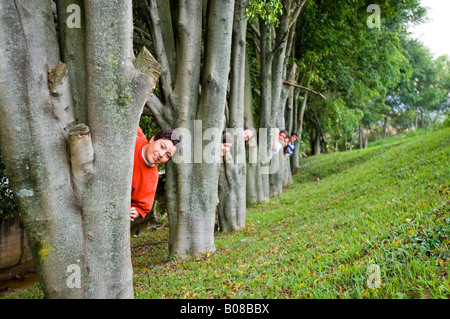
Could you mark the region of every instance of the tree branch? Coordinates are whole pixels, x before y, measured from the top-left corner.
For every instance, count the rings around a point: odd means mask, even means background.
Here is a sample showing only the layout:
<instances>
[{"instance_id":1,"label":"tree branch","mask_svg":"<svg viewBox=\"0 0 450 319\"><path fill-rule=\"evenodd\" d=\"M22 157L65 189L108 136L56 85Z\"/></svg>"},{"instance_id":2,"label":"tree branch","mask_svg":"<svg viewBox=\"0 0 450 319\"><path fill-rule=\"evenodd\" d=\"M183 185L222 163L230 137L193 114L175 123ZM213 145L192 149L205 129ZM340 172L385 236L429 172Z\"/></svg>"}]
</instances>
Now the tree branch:
<instances>
[{"instance_id":1,"label":"tree branch","mask_svg":"<svg viewBox=\"0 0 450 319\"><path fill-rule=\"evenodd\" d=\"M291 20L289 24L289 28L290 30L292 26L296 21L303 7L306 2L306 0L302 0L300 4L298 4L294 12Z\"/></svg>"},{"instance_id":2,"label":"tree branch","mask_svg":"<svg viewBox=\"0 0 450 319\"><path fill-rule=\"evenodd\" d=\"M144 35L148 40L152 41L152 39L151 35L144 30L136 26L133 26L134 30L135 30L140 33Z\"/></svg>"},{"instance_id":3,"label":"tree branch","mask_svg":"<svg viewBox=\"0 0 450 319\"><path fill-rule=\"evenodd\" d=\"M308 91L314 94L318 95L325 100L327 99L326 96L325 96L321 93L307 87L300 85L299 84L286 81L283 81L283 84L288 85L290 85L298 88L301 89ZM260 72L256 70L250 69L250 71L255 73L259 74Z\"/></svg>"},{"instance_id":4,"label":"tree branch","mask_svg":"<svg viewBox=\"0 0 450 319\"><path fill-rule=\"evenodd\" d=\"M146 115L150 115L154 116L157 121L158 125L162 128L166 128L170 127L169 123L173 123L173 119L172 118L166 119L167 115L165 114L164 113L164 106L161 102L160 100L155 94L151 94L146 103L144 107L144 111L143 114Z\"/></svg>"},{"instance_id":5,"label":"tree branch","mask_svg":"<svg viewBox=\"0 0 450 319\"><path fill-rule=\"evenodd\" d=\"M328 99L323 94L314 90L300 85L295 83L289 83L291 82L284 81L283 84L288 85L290 85L298 88L301 89L308 91L314 94L318 95L325 100Z\"/></svg>"},{"instance_id":6,"label":"tree branch","mask_svg":"<svg viewBox=\"0 0 450 319\"><path fill-rule=\"evenodd\" d=\"M169 63L165 49L164 44L161 27L161 23L159 15L157 6L155 1L150 1L150 5L147 5L148 11L150 15L151 28L153 43L156 53L155 53L157 57L161 64L162 70L161 79L162 91L164 95L166 102L168 97L172 92L173 89L172 76Z\"/></svg>"},{"instance_id":7,"label":"tree branch","mask_svg":"<svg viewBox=\"0 0 450 319\"><path fill-rule=\"evenodd\" d=\"M254 23L250 24L251 29L258 39L261 39L261 35L259 31Z\"/></svg>"},{"instance_id":8,"label":"tree branch","mask_svg":"<svg viewBox=\"0 0 450 319\"><path fill-rule=\"evenodd\" d=\"M135 91L135 100L141 101L145 104L148 99L150 95L154 90L161 74L161 67L154 57L150 53L144 45L134 62L134 67L141 72L135 79L135 81L138 85ZM136 96L136 94L141 95L143 94L143 96Z\"/></svg>"}]
</instances>

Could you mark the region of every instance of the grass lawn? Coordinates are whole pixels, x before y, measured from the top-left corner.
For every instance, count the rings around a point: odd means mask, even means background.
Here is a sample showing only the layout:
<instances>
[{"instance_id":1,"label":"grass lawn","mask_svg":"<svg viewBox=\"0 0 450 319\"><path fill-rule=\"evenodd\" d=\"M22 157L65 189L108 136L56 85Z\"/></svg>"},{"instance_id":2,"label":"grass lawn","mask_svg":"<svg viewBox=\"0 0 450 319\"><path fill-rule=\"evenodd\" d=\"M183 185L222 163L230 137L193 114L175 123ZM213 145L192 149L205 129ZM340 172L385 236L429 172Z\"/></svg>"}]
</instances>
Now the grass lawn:
<instances>
[{"instance_id":1,"label":"grass lawn","mask_svg":"<svg viewBox=\"0 0 450 319\"><path fill-rule=\"evenodd\" d=\"M397 138L363 150L314 156L302 161L302 171L294 176L294 183L281 194L267 203L248 207L246 229L230 234L216 234L216 252L178 262L167 262L168 227L147 231L132 239L136 298L376 298L450 298L450 283L447 271L450 258L449 242L450 238L449 182L450 178L450 129ZM379 266L380 282L369 270Z\"/></svg>"},{"instance_id":2,"label":"grass lawn","mask_svg":"<svg viewBox=\"0 0 450 319\"><path fill-rule=\"evenodd\" d=\"M448 275L450 232L449 186L450 176L450 128L443 130L397 137L362 150L314 156L301 161L301 171L294 176L294 184L288 186L283 193L264 204L253 205L247 209L247 228L235 233L216 233L216 251L200 257L180 261L168 260L168 228L166 220L162 219L162 227L142 229L140 235L132 237L132 259L134 270L135 297L141 299L242 298L246 299L275 298L450 298L450 281ZM20 292L9 297L16 298L39 297L39 290L37 286L30 293Z\"/></svg>"}]
</instances>

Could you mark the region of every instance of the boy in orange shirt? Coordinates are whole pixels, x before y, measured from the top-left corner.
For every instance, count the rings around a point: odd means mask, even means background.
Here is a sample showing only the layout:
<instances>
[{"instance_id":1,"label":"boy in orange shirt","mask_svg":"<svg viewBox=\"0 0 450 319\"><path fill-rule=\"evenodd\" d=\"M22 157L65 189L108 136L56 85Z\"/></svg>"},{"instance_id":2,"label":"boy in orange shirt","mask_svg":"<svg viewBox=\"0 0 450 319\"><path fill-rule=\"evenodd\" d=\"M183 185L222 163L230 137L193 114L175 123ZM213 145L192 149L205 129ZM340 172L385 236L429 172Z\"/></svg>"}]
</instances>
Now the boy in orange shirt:
<instances>
[{"instance_id":1,"label":"boy in orange shirt","mask_svg":"<svg viewBox=\"0 0 450 319\"><path fill-rule=\"evenodd\" d=\"M131 210L130 215L132 221L140 216L143 218L152 209L158 181L158 173L157 164L163 164L170 160L177 150L177 145L181 140L177 137L172 136L173 130L165 129L159 131L148 140L139 126L138 129L135 147L133 173L131 197Z\"/></svg>"}]
</instances>

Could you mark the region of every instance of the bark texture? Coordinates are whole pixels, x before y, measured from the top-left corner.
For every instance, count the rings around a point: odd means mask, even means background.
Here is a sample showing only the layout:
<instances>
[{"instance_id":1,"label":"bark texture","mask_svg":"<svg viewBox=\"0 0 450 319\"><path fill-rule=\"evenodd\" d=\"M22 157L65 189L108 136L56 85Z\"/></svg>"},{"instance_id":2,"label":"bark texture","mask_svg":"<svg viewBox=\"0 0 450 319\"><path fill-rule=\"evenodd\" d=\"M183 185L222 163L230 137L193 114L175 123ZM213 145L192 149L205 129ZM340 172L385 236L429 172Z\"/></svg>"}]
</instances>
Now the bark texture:
<instances>
[{"instance_id":1,"label":"bark texture","mask_svg":"<svg viewBox=\"0 0 450 319\"><path fill-rule=\"evenodd\" d=\"M221 174L219 178L219 213L221 229L227 231L235 231L245 227L246 209L246 175L245 144L243 135L244 123L245 76L246 54L246 30L247 22L245 16L246 0L239 0L235 2L232 44L230 82L229 115L228 127L232 129L235 137L231 152L226 154L231 158L221 165Z\"/></svg>"},{"instance_id":2,"label":"bark texture","mask_svg":"<svg viewBox=\"0 0 450 319\"><path fill-rule=\"evenodd\" d=\"M147 22L150 26L156 57L162 68L159 96L152 95L146 105L161 127L169 127L178 131L182 137L184 160L168 162L166 172L166 189L169 223L169 253L178 256L194 255L215 250L214 239L214 227L218 185L219 163L206 163L202 158L203 149L211 143L218 147L221 140L203 141L203 134L207 129L216 128L220 132L223 126L223 116L225 108L227 83L229 72L234 5L234 1L210 1L207 6L203 6L201 1L192 1L182 0L169 10L157 1L143 1L139 4L143 10L148 10L149 14ZM176 60L173 56L172 43L176 49ZM203 21L205 31L202 32Z\"/></svg>"},{"instance_id":3,"label":"bark texture","mask_svg":"<svg viewBox=\"0 0 450 319\"><path fill-rule=\"evenodd\" d=\"M59 35L58 40L50 0L21 1L0 0L0 71L2 75L0 82L0 141L3 158L16 195L42 287L46 298L133 298L129 219L132 162L137 125L145 102L158 81L159 73L154 64L141 63L135 68L132 47L132 20L131 1L85 2L69 1L80 8L80 30L70 30L64 26L68 1L58 1ZM73 56L83 35L86 44L85 61ZM72 275L79 276L79 286L70 284ZM151 61L151 57L144 49L140 60Z\"/></svg>"}]
</instances>

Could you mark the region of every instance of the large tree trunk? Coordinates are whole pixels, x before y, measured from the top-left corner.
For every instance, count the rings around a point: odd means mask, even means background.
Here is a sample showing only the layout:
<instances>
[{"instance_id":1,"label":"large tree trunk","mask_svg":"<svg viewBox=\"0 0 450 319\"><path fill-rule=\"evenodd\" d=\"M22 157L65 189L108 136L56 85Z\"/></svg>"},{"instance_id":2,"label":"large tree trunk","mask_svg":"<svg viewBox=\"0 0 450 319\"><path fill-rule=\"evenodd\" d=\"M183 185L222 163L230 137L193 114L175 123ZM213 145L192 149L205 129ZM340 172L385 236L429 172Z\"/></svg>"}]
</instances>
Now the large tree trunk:
<instances>
[{"instance_id":1,"label":"large tree trunk","mask_svg":"<svg viewBox=\"0 0 450 319\"><path fill-rule=\"evenodd\" d=\"M383 120L383 139L387 139L387 127L388 117L386 114Z\"/></svg>"},{"instance_id":2,"label":"large tree trunk","mask_svg":"<svg viewBox=\"0 0 450 319\"><path fill-rule=\"evenodd\" d=\"M247 150L247 158L246 181L246 187L247 203L268 202L269 198L268 192L268 188L264 188L268 181L268 174L261 174L261 162L259 159L260 153L258 137L256 135L248 141L246 146ZM244 124L246 128L253 128L253 115L252 94L250 78L250 74L248 66L248 60L247 58L246 67L245 96ZM263 182L264 177L267 180L265 184ZM265 146L262 147L265 151Z\"/></svg>"},{"instance_id":3,"label":"large tree trunk","mask_svg":"<svg viewBox=\"0 0 450 319\"><path fill-rule=\"evenodd\" d=\"M271 198L282 192L283 187L291 183L292 183L292 177L289 159L285 157L282 150L277 158L279 165L279 169L275 173L270 175ZM294 88L293 86L283 85L282 86L281 94L279 103L281 107L279 110L279 114L277 120L278 127L286 128L289 136L292 131L292 124L287 126L286 123L292 123L293 112L291 110L293 109L292 100ZM291 68L288 78L288 83L295 83L295 75L297 66L295 62ZM282 70L285 70L284 66Z\"/></svg>"},{"instance_id":4,"label":"large tree trunk","mask_svg":"<svg viewBox=\"0 0 450 319\"><path fill-rule=\"evenodd\" d=\"M214 239L214 226L217 197L219 164L214 162L210 163L202 159L203 150L210 144L203 141L203 134L209 129L216 129L220 134L223 123L231 47L234 2L229 0L225 1L211 1L207 7L203 8L201 1L184 1L177 2L177 7L172 16L177 22L170 25L159 22L168 19L160 16L171 11L160 12L153 1L142 1L149 11L153 42L157 59L162 64L162 71L159 97L151 96L146 105L162 127L171 127L178 130L183 139L183 160L168 163L166 171L166 191L169 221L169 253L178 256L194 255L215 250ZM169 57L164 37L170 34L177 34L175 46L177 55L176 66L172 65L175 61ZM202 10L206 9L206 21L205 42L202 42ZM220 144L220 138L211 142L217 150ZM176 30L172 30L172 25L177 26ZM171 74L176 70L176 75Z\"/></svg>"},{"instance_id":5,"label":"large tree trunk","mask_svg":"<svg viewBox=\"0 0 450 319\"><path fill-rule=\"evenodd\" d=\"M245 16L246 0L238 0L235 4L232 45L230 81L229 116L229 127L232 128L235 138L230 156L230 160L221 165L223 169L223 173L219 179L219 214L221 225L221 229L227 231L234 231L245 227L246 205L246 175L245 144L243 136L244 116L245 82L246 48L246 28L247 22Z\"/></svg>"},{"instance_id":6,"label":"large tree trunk","mask_svg":"<svg viewBox=\"0 0 450 319\"><path fill-rule=\"evenodd\" d=\"M86 71L84 67L85 63L86 39L86 27L68 27L67 21L73 18L78 19L74 10L78 6L80 15L79 16L81 26L86 26L85 15L84 0L56 0L57 8L59 39L62 59L68 66L72 97L74 102L74 112L78 123L87 123L87 102Z\"/></svg>"},{"instance_id":7,"label":"large tree trunk","mask_svg":"<svg viewBox=\"0 0 450 319\"><path fill-rule=\"evenodd\" d=\"M277 127L284 130L284 119L285 97L288 95L282 95L283 83L286 72L286 64L287 40L290 32L293 32L292 27L306 1L304 0L295 2L288 0L283 0L283 13L281 16L279 25L275 28L264 21L260 21L261 47L261 59L260 63L261 67L260 80L261 94L260 117L260 128L268 129ZM260 172L275 176L262 176L263 184L264 188L269 187L267 191L270 197L274 196L280 192L286 175L284 170L286 167L287 161L285 157L278 156L273 156L269 167L262 165ZM268 154L271 150L274 139L279 137L273 135L272 130L267 130L268 134L262 138L267 141L266 149ZM265 156L259 160L265 165Z\"/></svg>"},{"instance_id":8,"label":"large tree trunk","mask_svg":"<svg viewBox=\"0 0 450 319\"><path fill-rule=\"evenodd\" d=\"M317 128L313 126L312 131L312 141L311 139L312 147L312 155L318 155L321 153L320 138L320 134Z\"/></svg>"},{"instance_id":9,"label":"large tree trunk","mask_svg":"<svg viewBox=\"0 0 450 319\"><path fill-rule=\"evenodd\" d=\"M302 140L303 126L303 122L304 114L307 104L308 95L308 91L306 91L301 102L301 103L300 107L296 107L296 131L298 135L298 138L295 144L295 146L293 154L291 157L291 163L292 173L295 174L298 170L300 166L299 157L300 159L300 152L299 152L301 140ZM298 101L298 98L296 98L296 101Z\"/></svg>"},{"instance_id":10,"label":"large tree trunk","mask_svg":"<svg viewBox=\"0 0 450 319\"><path fill-rule=\"evenodd\" d=\"M76 65L68 61L70 70L61 62L50 0L20 1L1 0L0 5L0 69L2 76L0 83L0 144L6 167L22 213L22 218L32 250L42 289L47 298L133 298L129 221L132 162L137 123L144 104L159 75L147 68L147 60L152 59L148 53L138 70L133 66L132 45L132 20L131 1L101 3L86 2L85 11L86 23L80 26L86 33L86 64ZM88 123L76 125L75 117L84 118L76 114L72 99L78 104L81 92L71 89L69 80L70 74L84 73L86 69L86 108L78 114L86 114ZM69 30L60 30L60 41L67 54L71 36ZM58 12L66 10L64 1L59 1Z\"/></svg>"}]
</instances>

